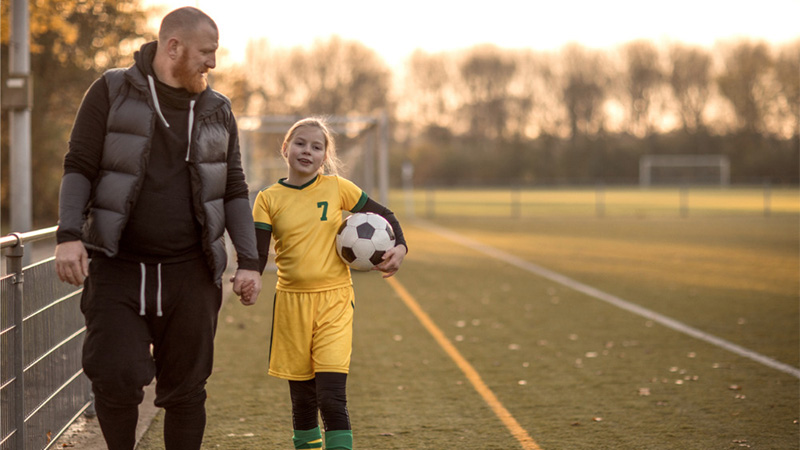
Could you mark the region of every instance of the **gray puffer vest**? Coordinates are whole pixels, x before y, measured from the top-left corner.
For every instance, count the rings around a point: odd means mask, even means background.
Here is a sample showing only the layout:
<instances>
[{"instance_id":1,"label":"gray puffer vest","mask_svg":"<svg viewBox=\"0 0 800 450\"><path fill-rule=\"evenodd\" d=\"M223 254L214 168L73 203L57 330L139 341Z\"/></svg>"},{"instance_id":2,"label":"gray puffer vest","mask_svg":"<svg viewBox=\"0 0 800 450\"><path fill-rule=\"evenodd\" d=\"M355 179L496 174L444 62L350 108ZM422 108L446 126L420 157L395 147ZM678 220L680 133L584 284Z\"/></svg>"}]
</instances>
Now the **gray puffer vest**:
<instances>
[{"instance_id":1,"label":"gray puffer vest","mask_svg":"<svg viewBox=\"0 0 800 450\"><path fill-rule=\"evenodd\" d=\"M145 76L135 66L127 69L112 69L103 74L109 89L110 106L100 171L94 186L82 232L84 242L88 248L101 251L112 257L119 252L119 239L128 220L145 176L156 120L163 120L159 108L152 77ZM215 279L219 285L227 263L224 239L225 221L224 201L227 177L227 153L233 116L228 98L210 89L201 94L196 104L192 102L189 117L189 146L186 157L189 166L195 214L202 227L202 248Z\"/></svg>"}]
</instances>

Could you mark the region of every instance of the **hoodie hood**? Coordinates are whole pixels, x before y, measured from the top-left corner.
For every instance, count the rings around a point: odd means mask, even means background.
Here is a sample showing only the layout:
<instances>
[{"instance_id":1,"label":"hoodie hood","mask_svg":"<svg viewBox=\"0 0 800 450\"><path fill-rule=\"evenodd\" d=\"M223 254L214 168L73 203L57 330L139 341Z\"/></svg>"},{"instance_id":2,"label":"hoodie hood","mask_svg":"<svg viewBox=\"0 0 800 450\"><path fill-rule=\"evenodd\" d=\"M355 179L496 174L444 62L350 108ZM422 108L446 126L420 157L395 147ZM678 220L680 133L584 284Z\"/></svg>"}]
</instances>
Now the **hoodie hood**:
<instances>
[{"instance_id":1,"label":"hoodie hood","mask_svg":"<svg viewBox=\"0 0 800 450\"><path fill-rule=\"evenodd\" d=\"M152 41L142 45L139 50L134 53L134 59L136 68L146 76L151 76L157 80L157 78L153 70L152 65L156 52L158 41Z\"/></svg>"}]
</instances>

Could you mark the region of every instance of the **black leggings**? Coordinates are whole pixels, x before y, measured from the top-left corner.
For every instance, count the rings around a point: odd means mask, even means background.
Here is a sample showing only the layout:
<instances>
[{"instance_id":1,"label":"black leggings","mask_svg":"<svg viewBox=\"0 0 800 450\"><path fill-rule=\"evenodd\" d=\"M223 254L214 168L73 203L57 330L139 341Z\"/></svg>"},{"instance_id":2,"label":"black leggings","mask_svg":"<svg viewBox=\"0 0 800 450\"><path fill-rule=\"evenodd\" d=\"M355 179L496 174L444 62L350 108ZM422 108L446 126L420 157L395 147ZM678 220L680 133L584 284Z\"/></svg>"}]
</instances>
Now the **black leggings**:
<instances>
[{"instance_id":1,"label":"black leggings","mask_svg":"<svg viewBox=\"0 0 800 450\"><path fill-rule=\"evenodd\" d=\"M346 385L347 373L318 372L313 380L301 381L289 381L292 406L293 425L295 430L309 430L318 427L318 409L321 414L325 431L351 429L346 402Z\"/></svg>"}]
</instances>

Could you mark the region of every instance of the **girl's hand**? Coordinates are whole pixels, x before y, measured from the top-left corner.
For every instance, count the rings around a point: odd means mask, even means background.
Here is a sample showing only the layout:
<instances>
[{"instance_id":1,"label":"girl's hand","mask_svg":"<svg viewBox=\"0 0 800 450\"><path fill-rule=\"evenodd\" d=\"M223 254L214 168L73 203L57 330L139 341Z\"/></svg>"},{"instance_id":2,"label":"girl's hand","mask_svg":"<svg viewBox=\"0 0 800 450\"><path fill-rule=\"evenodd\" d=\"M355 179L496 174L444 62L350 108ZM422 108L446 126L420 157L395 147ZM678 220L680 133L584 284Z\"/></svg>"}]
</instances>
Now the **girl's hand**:
<instances>
[{"instance_id":1,"label":"girl's hand","mask_svg":"<svg viewBox=\"0 0 800 450\"><path fill-rule=\"evenodd\" d=\"M407 252L405 245L398 245L387 251L382 258L384 260L373 269L384 272L383 278L388 278L394 275L398 271Z\"/></svg>"}]
</instances>

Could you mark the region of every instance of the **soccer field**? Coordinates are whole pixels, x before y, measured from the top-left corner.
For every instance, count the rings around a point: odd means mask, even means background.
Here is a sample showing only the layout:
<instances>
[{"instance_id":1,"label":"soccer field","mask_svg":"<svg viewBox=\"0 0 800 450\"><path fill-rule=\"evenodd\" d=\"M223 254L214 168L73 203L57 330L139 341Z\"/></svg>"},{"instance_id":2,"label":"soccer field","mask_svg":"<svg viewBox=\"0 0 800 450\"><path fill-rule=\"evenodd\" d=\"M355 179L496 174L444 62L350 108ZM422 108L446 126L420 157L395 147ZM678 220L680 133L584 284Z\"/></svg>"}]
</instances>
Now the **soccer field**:
<instances>
[{"instance_id":1,"label":"soccer field","mask_svg":"<svg viewBox=\"0 0 800 450\"><path fill-rule=\"evenodd\" d=\"M572 215L524 218L444 217L430 221L402 220L411 250L393 284L374 273L355 273L356 307L354 352L348 392L356 449L533 449L702 449L733 448L796 449L800 440L800 354L799 258L800 224L796 211L764 217L760 214L667 216L576 217ZM287 383L266 375L275 274L266 274L260 303L249 309L227 300L220 316L214 376L209 380L208 423L203 449L291 449L291 418ZM157 418L139 449L159 449L162 417Z\"/></svg>"}]
</instances>

